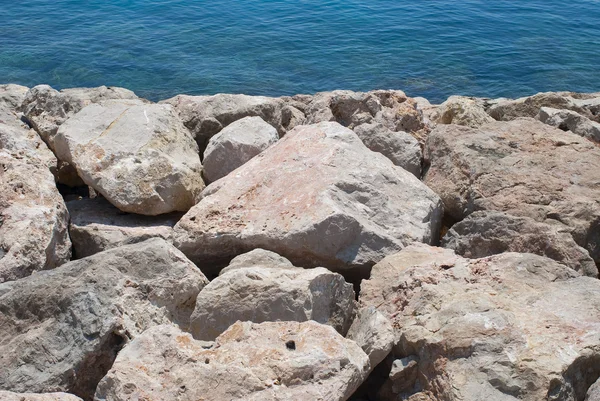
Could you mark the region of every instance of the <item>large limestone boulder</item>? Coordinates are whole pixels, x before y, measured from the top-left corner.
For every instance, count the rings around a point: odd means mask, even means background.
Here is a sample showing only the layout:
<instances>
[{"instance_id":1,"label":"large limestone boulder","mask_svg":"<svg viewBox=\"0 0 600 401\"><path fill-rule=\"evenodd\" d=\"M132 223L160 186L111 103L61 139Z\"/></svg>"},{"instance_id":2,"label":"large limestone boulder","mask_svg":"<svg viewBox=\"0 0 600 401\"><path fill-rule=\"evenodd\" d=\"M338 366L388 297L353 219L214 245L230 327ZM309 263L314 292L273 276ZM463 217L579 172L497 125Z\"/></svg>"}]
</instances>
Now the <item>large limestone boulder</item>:
<instances>
[{"instance_id":1,"label":"large limestone boulder","mask_svg":"<svg viewBox=\"0 0 600 401\"><path fill-rule=\"evenodd\" d=\"M71 393L90 400L99 381L109 369L118 351L131 339L151 326L174 322L187 329L196 297L207 281L197 268L180 252L161 239L153 239L142 243L120 247L83 259L68 263L56 269L39 273L17 281L0 284L0 388L17 392L42 392L63 391Z\"/></svg>"},{"instance_id":2,"label":"large limestone boulder","mask_svg":"<svg viewBox=\"0 0 600 401\"><path fill-rule=\"evenodd\" d=\"M383 156L367 149L354 132L335 123L322 123L296 128L277 143L239 168L235 172L212 184L203 192L201 201L188 212L174 228L174 244L209 274L211 267L225 264L233 257L258 247L275 252L289 259L294 265L308 267L324 266L331 269L357 272L363 268L368 268L388 254L393 253L414 241L430 243L437 241L442 211L440 199L415 177Z\"/></svg>"},{"instance_id":3,"label":"large limestone boulder","mask_svg":"<svg viewBox=\"0 0 600 401\"><path fill-rule=\"evenodd\" d=\"M508 121L523 117L535 118L542 107L547 107L559 109L566 109L574 111L584 115L588 115L587 110L582 105L578 104L576 100L567 93L561 93L548 92L544 93L539 93L533 96L520 98L515 100L507 99L500 101L493 105L487 110L488 114L496 120L503 121Z\"/></svg>"},{"instance_id":4,"label":"large limestone boulder","mask_svg":"<svg viewBox=\"0 0 600 401\"><path fill-rule=\"evenodd\" d=\"M73 200L66 203L70 216L69 233L73 246L73 256L78 259L89 256L102 251L125 245L141 242L151 238L161 238L171 242L173 227L181 217L181 213L173 213L157 216L146 216L126 213L119 210L102 197L98 197L93 199L87 198L79 200Z\"/></svg>"},{"instance_id":5,"label":"large limestone boulder","mask_svg":"<svg viewBox=\"0 0 600 401\"><path fill-rule=\"evenodd\" d=\"M16 147L12 147L12 151L5 149L0 149L0 283L25 277L36 271L54 268L68 261L71 255L71 244L68 234L68 213L64 202L55 185L54 179L43 160L35 156L36 151L28 146L26 139L21 137L22 141L16 141ZM0 123L0 132L5 132L4 127ZM19 149L20 144L24 148Z\"/></svg>"},{"instance_id":6,"label":"large limestone boulder","mask_svg":"<svg viewBox=\"0 0 600 401\"><path fill-rule=\"evenodd\" d=\"M542 107L537 115L537 119L544 123L558 128L565 131L568 130L576 134L596 142L600 142L600 123L593 121L586 117L576 112L568 110L563 110L546 107Z\"/></svg>"},{"instance_id":7,"label":"large limestone boulder","mask_svg":"<svg viewBox=\"0 0 600 401\"><path fill-rule=\"evenodd\" d=\"M366 147L375 152L379 152L388 158L396 165L403 168L419 178L421 174L422 152L419 142L412 136L406 132L400 131L395 132L388 129L380 123L372 123L370 124L363 124L354 128L354 131L362 141Z\"/></svg>"},{"instance_id":8,"label":"large limestone boulder","mask_svg":"<svg viewBox=\"0 0 600 401\"><path fill-rule=\"evenodd\" d=\"M199 158L197 145L170 105L142 104L137 101L106 101L89 105L61 125L54 139L55 150L58 158L73 165L85 183L95 189L122 211L146 215L155 215L177 211L187 211L195 202L198 195L204 186L201 176L202 165Z\"/></svg>"},{"instance_id":9,"label":"large limestone boulder","mask_svg":"<svg viewBox=\"0 0 600 401\"><path fill-rule=\"evenodd\" d=\"M259 96L252 96L237 94L218 94L213 96L199 96L179 95L161 102L172 105L179 114L185 125L191 132L198 143L200 150L204 151L209 139L231 123L248 116L257 116L275 128L282 135L285 131L282 122L282 109L286 103L281 99Z\"/></svg>"},{"instance_id":10,"label":"large limestone boulder","mask_svg":"<svg viewBox=\"0 0 600 401\"><path fill-rule=\"evenodd\" d=\"M88 105L110 99L138 99L134 93L124 88L102 86L95 88L80 88L64 89L59 92L47 85L39 85L32 88L27 92L20 109L31 126L35 129L50 148L54 150L54 138L60 125L71 116L77 113Z\"/></svg>"},{"instance_id":11,"label":"large limestone boulder","mask_svg":"<svg viewBox=\"0 0 600 401\"><path fill-rule=\"evenodd\" d=\"M600 401L600 379L599 379L590 387L586 396L585 401Z\"/></svg>"},{"instance_id":12,"label":"large limestone boulder","mask_svg":"<svg viewBox=\"0 0 600 401\"><path fill-rule=\"evenodd\" d=\"M584 276L565 266L547 258L530 254L507 253L472 261L455 255L452 251L420 244L408 247L374 266L370 280L362 282L360 299L361 305L374 307L393 321L396 343L393 352L398 361L389 373L390 377L378 394L383 401L405 399L416 393L412 399L453 400L477 401L482 400L582 400L590 386L600 374L600 280Z\"/></svg>"},{"instance_id":13,"label":"large limestone boulder","mask_svg":"<svg viewBox=\"0 0 600 401\"><path fill-rule=\"evenodd\" d=\"M293 269L297 268L287 259L273 252L258 248L248 252L237 256L231 260L227 267L223 268L218 275L222 275L230 271L237 269L251 267L253 267L287 269Z\"/></svg>"},{"instance_id":14,"label":"large limestone boulder","mask_svg":"<svg viewBox=\"0 0 600 401\"><path fill-rule=\"evenodd\" d=\"M48 393L44 394L28 393L17 393L6 391L0 390L0 400L5 401L82 401L82 399L74 395L65 393Z\"/></svg>"},{"instance_id":15,"label":"large limestone boulder","mask_svg":"<svg viewBox=\"0 0 600 401\"><path fill-rule=\"evenodd\" d=\"M355 314L355 296L352 284L346 283L343 277L324 268L304 269L287 269L256 267L234 269L216 278L208 284L198 296L195 309L191 319L191 332L196 339L205 340L213 340L238 320L259 323L270 321L293 321L302 322L311 320L334 327L340 334L345 335L351 324Z\"/></svg>"},{"instance_id":16,"label":"large limestone boulder","mask_svg":"<svg viewBox=\"0 0 600 401\"><path fill-rule=\"evenodd\" d=\"M600 187L597 182L600 169L600 148L591 142L577 135L559 130L532 119L518 119L510 122L495 122L475 129L453 125L440 125L430 134L425 151L425 157L430 166L423 181L442 198L448 215L456 221L460 221L473 212L479 210L492 210L505 212L513 216L528 217L538 221L560 226L570 233L577 244L587 249L597 264L600 260Z\"/></svg>"},{"instance_id":17,"label":"large limestone boulder","mask_svg":"<svg viewBox=\"0 0 600 401\"><path fill-rule=\"evenodd\" d=\"M395 342L395 333L391 321L373 306L360 309L345 338L352 340L358 344L369 357L371 369L375 367L386 358L392 349Z\"/></svg>"},{"instance_id":18,"label":"large limestone boulder","mask_svg":"<svg viewBox=\"0 0 600 401\"><path fill-rule=\"evenodd\" d=\"M13 84L2 84L0 87L0 106L4 106L10 109L15 110L19 108L23 102L29 89L24 86Z\"/></svg>"},{"instance_id":19,"label":"large limestone boulder","mask_svg":"<svg viewBox=\"0 0 600 401\"><path fill-rule=\"evenodd\" d=\"M368 358L355 343L342 337L333 328L310 321L301 323L293 322L273 322L258 324L247 322L237 322L218 338L213 347L205 348L204 343L194 340L190 335L170 326L159 326L146 331L120 352L112 368L98 386L95 397L95 401L129 401L146 399L156 401L196 401L204 399L215 401L244 400L252 401L317 400L346 401L365 378L369 367Z\"/></svg>"},{"instance_id":20,"label":"large limestone boulder","mask_svg":"<svg viewBox=\"0 0 600 401\"><path fill-rule=\"evenodd\" d=\"M438 124L453 124L467 126L475 128L495 120L488 115L481 100L463 96L451 96L436 109L435 113L431 116L431 120Z\"/></svg>"},{"instance_id":21,"label":"large limestone boulder","mask_svg":"<svg viewBox=\"0 0 600 401\"><path fill-rule=\"evenodd\" d=\"M590 256L587 250L578 245L565 227L560 224L549 224L536 221L528 217L516 217L505 213L493 211L478 211L452 226L442 240L441 246L453 249L457 254L470 258L479 258L505 252L513 252L532 253L553 259L582 273L594 277L598 277L598 270L594 261ZM552 223L551 219L547 222Z\"/></svg>"},{"instance_id":22,"label":"large limestone boulder","mask_svg":"<svg viewBox=\"0 0 600 401\"><path fill-rule=\"evenodd\" d=\"M225 176L276 142L279 138L277 130L263 120L259 117L246 117L232 123L210 139L203 156L204 176L209 182L213 182Z\"/></svg>"}]
</instances>

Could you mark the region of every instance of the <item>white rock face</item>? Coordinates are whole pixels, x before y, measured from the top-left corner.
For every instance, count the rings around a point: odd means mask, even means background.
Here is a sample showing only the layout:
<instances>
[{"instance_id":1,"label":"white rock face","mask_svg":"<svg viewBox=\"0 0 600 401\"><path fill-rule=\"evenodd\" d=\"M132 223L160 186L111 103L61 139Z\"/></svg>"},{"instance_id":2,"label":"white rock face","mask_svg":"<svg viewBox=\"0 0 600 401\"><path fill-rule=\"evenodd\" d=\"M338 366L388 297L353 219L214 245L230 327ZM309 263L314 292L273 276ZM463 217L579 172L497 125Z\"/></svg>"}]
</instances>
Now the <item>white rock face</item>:
<instances>
[{"instance_id":1,"label":"white rock face","mask_svg":"<svg viewBox=\"0 0 600 401\"><path fill-rule=\"evenodd\" d=\"M187 211L195 202L198 195L204 186L201 176L201 165L196 144L171 107L167 105L142 104L138 101L106 101L99 104L91 104L62 124L54 139L55 150L59 159L66 161L74 166L85 183L96 190L122 211L146 215L155 215L177 211Z\"/></svg>"},{"instance_id":2,"label":"white rock face","mask_svg":"<svg viewBox=\"0 0 600 401\"><path fill-rule=\"evenodd\" d=\"M75 258L83 258L102 251L125 245L141 242L151 238L161 238L171 242L172 236L172 228L181 217L181 213L173 213L157 216L146 216L126 213L122 212L103 198L99 197L94 199L73 200L66 203L70 216L69 235L73 244L73 253Z\"/></svg>"},{"instance_id":3,"label":"white rock face","mask_svg":"<svg viewBox=\"0 0 600 401\"><path fill-rule=\"evenodd\" d=\"M391 321L373 307L367 307L359 310L345 338L355 341L369 357L371 369L374 368L388 356L395 342L395 336Z\"/></svg>"},{"instance_id":4,"label":"white rock face","mask_svg":"<svg viewBox=\"0 0 600 401\"><path fill-rule=\"evenodd\" d=\"M355 343L340 336L333 328L310 321L301 323L291 322L272 322L259 324L237 322L218 338L213 347L206 349L203 342L196 341L189 335L172 326L159 326L146 331L120 352L112 368L98 386L95 397L96 401L128 401L148 399L154 401L196 401L204 399L215 401L245 400L252 401L272 401L315 400L346 401L366 377L369 367L368 358Z\"/></svg>"},{"instance_id":5,"label":"white rock face","mask_svg":"<svg viewBox=\"0 0 600 401\"><path fill-rule=\"evenodd\" d=\"M183 254L161 239L153 239L141 243L117 248L15 281L0 284L0 388L17 392L42 392L63 391L75 394L85 399L91 399L97 384L110 367L118 351L130 340L148 328L156 325L174 322L187 329L197 295L208 281L202 274Z\"/></svg>"},{"instance_id":6,"label":"white rock face","mask_svg":"<svg viewBox=\"0 0 600 401\"><path fill-rule=\"evenodd\" d=\"M0 87L0 105L3 105L10 109L15 110L19 108L24 100L29 89L24 86L13 84L2 84Z\"/></svg>"},{"instance_id":7,"label":"white rock face","mask_svg":"<svg viewBox=\"0 0 600 401\"><path fill-rule=\"evenodd\" d=\"M481 102L476 99L462 96L451 96L439 106L431 118L433 122L440 124L453 124L467 126L476 128L487 123L495 121L485 110Z\"/></svg>"},{"instance_id":8,"label":"white rock face","mask_svg":"<svg viewBox=\"0 0 600 401\"><path fill-rule=\"evenodd\" d=\"M225 176L276 142L279 138L277 130L263 120L259 117L246 117L232 123L210 139L203 158L204 176L209 182L213 182Z\"/></svg>"},{"instance_id":9,"label":"white rock face","mask_svg":"<svg viewBox=\"0 0 600 401\"><path fill-rule=\"evenodd\" d=\"M335 123L321 123L295 128L275 144L239 168L235 172L212 184L204 191L200 202L190 210L174 228L174 244L209 274L211 267L257 247L275 252L289 259L294 265L308 267L324 266L335 270L356 271L369 266L414 241L430 243L437 240L443 206L438 197L415 177L383 156L367 149L354 132Z\"/></svg>"},{"instance_id":10,"label":"white rock face","mask_svg":"<svg viewBox=\"0 0 600 401\"><path fill-rule=\"evenodd\" d=\"M222 275L232 270L243 268L254 267L269 268L292 269L297 268L287 259L273 252L258 248L248 252L237 256L230 261L229 265L220 271L219 275Z\"/></svg>"},{"instance_id":11,"label":"white rock face","mask_svg":"<svg viewBox=\"0 0 600 401\"><path fill-rule=\"evenodd\" d=\"M574 133L581 136L596 142L600 142L600 123L593 121L586 117L574 111L555 109L547 107L542 107L537 117L537 119L545 123L566 131L569 130Z\"/></svg>"},{"instance_id":12,"label":"white rock face","mask_svg":"<svg viewBox=\"0 0 600 401\"><path fill-rule=\"evenodd\" d=\"M6 391L0 390L0 400L5 401L82 401L82 399L74 395L65 393L47 393L43 394L29 393L17 393Z\"/></svg>"},{"instance_id":13,"label":"white rock face","mask_svg":"<svg viewBox=\"0 0 600 401\"><path fill-rule=\"evenodd\" d=\"M352 285L346 282L342 276L323 268L307 269L287 269L256 267L234 269L216 278L204 288L197 298L195 310L191 318L191 332L197 340L213 340L238 320L259 323L270 321L293 321L302 322L311 320L334 327L340 334L345 335L351 324L355 314L355 296Z\"/></svg>"}]
</instances>

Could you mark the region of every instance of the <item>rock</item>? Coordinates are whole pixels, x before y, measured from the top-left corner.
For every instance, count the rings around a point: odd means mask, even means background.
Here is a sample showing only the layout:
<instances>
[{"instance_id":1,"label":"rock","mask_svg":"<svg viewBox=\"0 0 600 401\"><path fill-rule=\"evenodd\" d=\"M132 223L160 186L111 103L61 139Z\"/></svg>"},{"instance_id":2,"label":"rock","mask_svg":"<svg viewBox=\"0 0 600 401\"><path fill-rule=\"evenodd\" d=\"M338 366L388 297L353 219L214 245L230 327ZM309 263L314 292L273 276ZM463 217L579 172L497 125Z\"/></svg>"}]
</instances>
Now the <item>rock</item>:
<instances>
[{"instance_id":1,"label":"rock","mask_svg":"<svg viewBox=\"0 0 600 401\"><path fill-rule=\"evenodd\" d=\"M34 148L30 148L26 138L14 139L12 148L15 152L10 152L5 149L0 150L0 283L25 277L36 271L54 268L68 261L71 255L71 243L68 236L68 213L64 202L55 185L53 176L44 164L43 159L36 157ZM5 146L4 135L6 127L0 126L0 140Z\"/></svg>"},{"instance_id":2,"label":"rock","mask_svg":"<svg viewBox=\"0 0 600 401\"><path fill-rule=\"evenodd\" d=\"M600 379L599 379L590 387L588 391L586 396L585 401L600 401Z\"/></svg>"},{"instance_id":3,"label":"rock","mask_svg":"<svg viewBox=\"0 0 600 401\"><path fill-rule=\"evenodd\" d=\"M73 261L53 270L41 272L21 280L0 284L0 385L2 389L19 392L40 392L63 391L75 394L86 400L91 399L97 384L109 369L117 353L125 343L151 326L174 322L187 329L197 295L207 281L200 271L177 250L160 238L112 249L81 260Z\"/></svg>"},{"instance_id":4,"label":"rock","mask_svg":"<svg viewBox=\"0 0 600 401\"><path fill-rule=\"evenodd\" d=\"M189 335L171 326L159 326L146 331L120 352L111 370L100 383L94 399L117 401L151 399L155 401L195 401L204 399L208 396L212 401L246 400L251 401L300 400L346 401L366 376L369 365L368 358L356 344L340 336L333 328L310 321L301 323L291 322L273 322L258 324L247 322L237 322L217 339L214 347L206 349Z\"/></svg>"},{"instance_id":5,"label":"rock","mask_svg":"<svg viewBox=\"0 0 600 401\"><path fill-rule=\"evenodd\" d=\"M173 106L178 112L185 125L191 132L198 143L201 153L205 148L209 139L231 123L248 116L256 116L261 118L276 129L281 134L285 133L282 124L282 108L285 104L281 99L259 96L224 94L218 94L213 96L197 96L179 95L162 102Z\"/></svg>"},{"instance_id":6,"label":"rock","mask_svg":"<svg viewBox=\"0 0 600 401\"><path fill-rule=\"evenodd\" d=\"M436 195L411 174L393 164L385 157L366 148L354 132L335 123L322 123L316 125L297 127L278 142L239 168L235 172L212 184L203 192L201 201L188 212L174 228L174 243L208 274L217 274L214 270L226 263L233 257L258 247L275 252L289 259L294 265L308 267L324 266L338 271L361 272L388 254L393 253L414 241L431 243L437 240L442 210L441 203Z\"/></svg>"},{"instance_id":7,"label":"rock","mask_svg":"<svg viewBox=\"0 0 600 401\"><path fill-rule=\"evenodd\" d=\"M29 89L24 86L13 84L2 84L0 87L0 106L5 105L7 108L15 110L18 109L24 100Z\"/></svg>"},{"instance_id":8,"label":"rock","mask_svg":"<svg viewBox=\"0 0 600 401\"><path fill-rule=\"evenodd\" d=\"M515 100L506 99L495 104L488 109L488 114L496 120L503 121L508 121L523 117L535 118L542 107L549 107L559 109L566 109L574 111L584 115L588 115L587 111L576 103L575 100L566 94L548 92L546 93L539 93L533 96L520 98Z\"/></svg>"},{"instance_id":9,"label":"rock","mask_svg":"<svg viewBox=\"0 0 600 401\"><path fill-rule=\"evenodd\" d=\"M582 108L588 111L594 121L600 122L600 93L596 93L594 94L589 94L589 96L576 96L574 102L577 106Z\"/></svg>"},{"instance_id":10,"label":"rock","mask_svg":"<svg viewBox=\"0 0 600 401\"><path fill-rule=\"evenodd\" d=\"M354 128L354 131L366 146L366 147L375 152L379 152L388 158L396 165L403 168L419 178L421 174L422 151L419 142L411 135L401 131L394 132L388 129L381 124L374 123L372 124L364 124Z\"/></svg>"},{"instance_id":11,"label":"rock","mask_svg":"<svg viewBox=\"0 0 600 401\"><path fill-rule=\"evenodd\" d=\"M82 401L80 398L71 394L63 393L48 393L44 394L28 393L15 393L7 391L0 390L0 400L5 401Z\"/></svg>"},{"instance_id":12,"label":"rock","mask_svg":"<svg viewBox=\"0 0 600 401\"><path fill-rule=\"evenodd\" d=\"M345 338L355 341L369 357L371 369L375 367L386 358L392 349L395 341L394 330L392 326L391 321L373 307L367 307L359 310Z\"/></svg>"},{"instance_id":13,"label":"rock","mask_svg":"<svg viewBox=\"0 0 600 401\"><path fill-rule=\"evenodd\" d=\"M282 117L282 123L281 121L282 126L286 132L296 127L297 126L304 125L306 118L305 114L297 108L291 105L286 105L281 109Z\"/></svg>"},{"instance_id":14,"label":"rock","mask_svg":"<svg viewBox=\"0 0 600 401\"><path fill-rule=\"evenodd\" d=\"M454 250L457 254L470 258L480 258L505 252L513 252L532 253L553 259L586 275L598 277L598 270L594 261L586 250L575 243L572 236L559 224L552 225L539 222L527 217L516 217L505 213L493 211L479 211L470 215L462 221L453 225L442 240L441 246Z\"/></svg>"},{"instance_id":15,"label":"rock","mask_svg":"<svg viewBox=\"0 0 600 401\"><path fill-rule=\"evenodd\" d=\"M265 122L259 117L246 117L232 123L211 138L205 151L203 159L204 172L204 176L209 182L213 182L227 175L273 144L279 139L277 130Z\"/></svg>"},{"instance_id":16,"label":"rock","mask_svg":"<svg viewBox=\"0 0 600 401\"><path fill-rule=\"evenodd\" d=\"M218 275L222 275L230 271L241 268L253 267L287 269L286 268L292 269L295 268L289 260L273 252L258 248L246 253L239 255L232 259L228 266L222 269Z\"/></svg>"},{"instance_id":17,"label":"rock","mask_svg":"<svg viewBox=\"0 0 600 401\"><path fill-rule=\"evenodd\" d=\"M600 260L600 190L597 173L600 169L600 149L592 143L574 134L562 131L531 119L519 119L509 122L495 122L475 129L453 125L439 125L429 136L425 152L425 160L430 166L423 181L442 198L447 215L456 221L460 221L473 212L480 210L494 210L520 217L529 217L537 221L561 226L570 233L577 244L587 249L597 264Z\"/></svg>"},{"instance_id":18,"label":"rock","mask_svg":"<svg viewBox=\"0 0 600 401\"><path fill-rule=\"evenodd\" d=\"M201 165L196 144L173 110L169 105L141 104L137 101L107 101L89 105L61 125L54 139L56 153L58 158L75 166L80 176L87 185L91 186L122 211L146 215L155 215L177 211L187 211L195 202L204 185L201 176Z\"/></svg>"},{"instance_id":19,"label":"rock","mask_svg":"<svg viewBox=\"0 0 600 401\"><path fill-rule=\"evenodd\" d=\"M576 134L596 142L600 142L600 123L591 120L573 111L555 109L547 107L542 107L539 112L537 119L544 123L558 128L564 131L570 131Z\"/></svg>"},{"instance_id":20,"label":"rock","mask_svg":"<svg viewBox=\"0 0 600 401\"><path fill-rule=\"evenodd\" d=\"M54 150L54 138L60 125L66 121L69 117L77 113L87 105L110 99L138 99L134 93L124 88L102 86L95 88L74 88L57 91L47 85L38 85L28 90L21 106L21 110L29 123L39 134L52 150Z\"/></svg>"},{"instance_id":21,"label":"rock","mask_svg":"<svg viewBox=\"0 0 600 401\"><path fill-rule=\"evenodd\" d=\"M393 393L400 393L413 387L417 379L418 373L418 358L413 355L404 358L396 359L393 363L389 376L393 386Z\"/></svg>"},{"instance_id":22,"label":"rock","mask_svg":"<svg viewBox=\"0 0 600 401\"><path fill-rule=\"evenodd\" d=\"M495 120L487 114L481 101L477 99L463 96L452 96L439 106L431 118L433 122L440 124L453 124L467 126L477 128L487 123L493 122Z\"/></svg>"},{"instance_id":23,"label":"rock","mask_svg":"<svg viewBox=\"0 0 600 401\"><path fill-rule=\"evenodd\" d=\"M213 340L238 320L259 323L270 321L293 321L302 322L311 320L334 327L340 334L345 335L351 324L355 314L355 297L352 285L345 282L343 277L324 268L306 269L288 269L253 267L235 269L216 278L208 284L198 296L195 309L191 319L191 332L197 340Z\"/></svg>"},{"instance_id":24,"label":"rock","mask_svg":"<svg viewBox=\"0 0 600 401\"><path fill-rule=\"evenodd\" d=\"M93 199L72 200L66 203L70 215L69 234L73 244L74 258L80 258L87 257L99 252L124 245L142 242L148 239L158 237L170 242L172 238L172 228L181 217L180 212L157 216L145 216L125 213L116 208L103 198L99 197Z\"/></svg>"},{"instance_id":25,"label":"rock","mask_svg":"<svg viewBox=\"0 0 600 401\"><path fill-rule=\"evenodd\" d=\"M417 382L414 387L399 394L393 392L391 380L385 385L382 399L406 399L413 393L428 394L432 399L491 400L562 400L583 399L587 390L600 373L600 280L583 276L567 267L549 259L531 254L506 253L481 259L470 260L454 255L452 251L420 244L409 246L399 253L388 257L373 267L370 279L361 283L360 304L366 307L372 306L391 319L395 328L396 344L393 351L396 358L414 357L418 362Z\"/></svg>"}]
</instances>

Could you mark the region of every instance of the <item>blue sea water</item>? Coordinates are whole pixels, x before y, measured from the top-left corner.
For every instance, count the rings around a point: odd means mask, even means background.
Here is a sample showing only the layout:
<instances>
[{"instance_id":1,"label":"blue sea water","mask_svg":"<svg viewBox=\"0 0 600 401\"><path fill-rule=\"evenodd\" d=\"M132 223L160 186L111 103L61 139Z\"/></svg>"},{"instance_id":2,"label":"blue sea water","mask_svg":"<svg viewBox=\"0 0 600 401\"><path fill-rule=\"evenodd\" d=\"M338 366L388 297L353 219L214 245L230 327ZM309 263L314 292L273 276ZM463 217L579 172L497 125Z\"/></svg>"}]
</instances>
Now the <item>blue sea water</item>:
<instances>
[{"instance_id":1,"label":"blue sea water","mask_svg":"<svg viewBox=\"0 0 600 401\"><path fill-rule=\"evenodd\" d=\"M0 0L0 83L12 82L30 86L44 82L56 88L107 85L123 86L155 101L180 93L209 94L224 92L278 96L338 89L365 90L380 88L404 89L411 96L424 96L437 103L452 94L494 97L515 97L548 90L600 91L600 1L596 0L420 0L78 0Z\"/></svg>"}]
</instances>

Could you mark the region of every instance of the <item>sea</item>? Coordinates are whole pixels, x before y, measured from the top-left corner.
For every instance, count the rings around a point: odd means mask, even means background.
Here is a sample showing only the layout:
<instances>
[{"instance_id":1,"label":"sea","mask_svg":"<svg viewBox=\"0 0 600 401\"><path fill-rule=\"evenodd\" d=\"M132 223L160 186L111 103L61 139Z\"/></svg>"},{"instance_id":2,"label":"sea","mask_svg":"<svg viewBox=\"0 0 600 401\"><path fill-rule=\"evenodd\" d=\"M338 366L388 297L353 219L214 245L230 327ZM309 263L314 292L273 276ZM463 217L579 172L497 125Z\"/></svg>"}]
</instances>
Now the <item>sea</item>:
<instances>
[{"instance_id":1,"label":"sea","mask_svg":"<svg viewBox=\"0 0 600 401\"><path fill-rule=\"evenodd\" d=\"M277 96L341 89L364 91L375 89L401 89L411 96L422 96L437 104L453 94L486 97L519 97L542 91L600 91L600 0L328 0L0 0L0 83L16 83L28 86L44 83L59 89L71 87L118 86L129 88L140 96L156 101L182 93L195 94L236 93Z\"/></svg>"}]
</instances>

